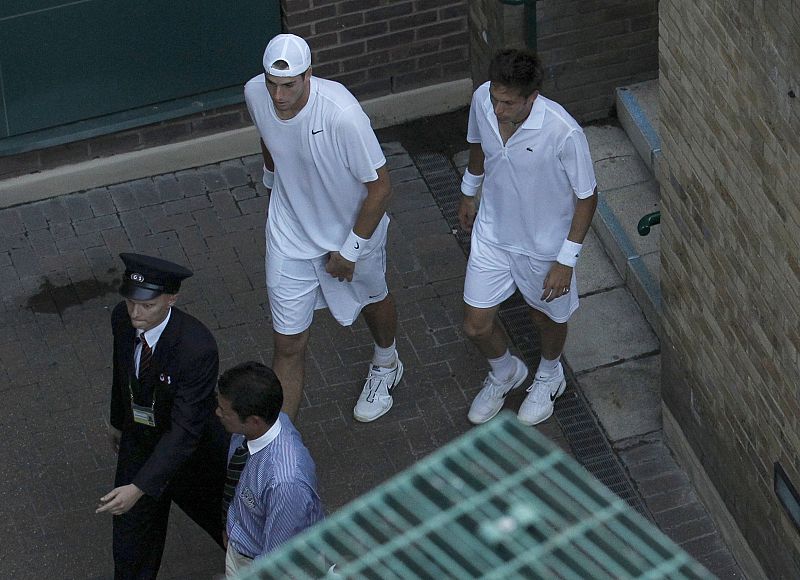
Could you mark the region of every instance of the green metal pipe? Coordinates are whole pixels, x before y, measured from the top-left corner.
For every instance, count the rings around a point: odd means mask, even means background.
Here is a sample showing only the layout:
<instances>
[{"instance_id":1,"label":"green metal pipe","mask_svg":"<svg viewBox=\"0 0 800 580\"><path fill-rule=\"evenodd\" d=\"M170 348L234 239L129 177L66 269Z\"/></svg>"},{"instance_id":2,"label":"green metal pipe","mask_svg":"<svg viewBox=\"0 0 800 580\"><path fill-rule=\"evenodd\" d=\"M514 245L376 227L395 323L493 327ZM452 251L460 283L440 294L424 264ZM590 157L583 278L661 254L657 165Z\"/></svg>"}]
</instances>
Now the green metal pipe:
<instances>
[{"instance_id":1,"label":"green metal pipe","mask_svg":"<svg viewBox=\"0 0 800 580\"><path fill-rule=\"evenodd\" d=\"M500 0L501 4L515 6L524 5L525 9L526 29L526 45L530 50L537 51L537 23L536 4L537 0Z\"/></svg>"},{"instance_id":2,"label":"green metal pipe","mask_svg":"<svg viewBox=\"0 0 800 580\"><path fill-rule=\"evenodd\" d=\"M660 211L658 211L647 214L640 219L637 226L637 230L640 236L644 236L649 235L651 227L660 223Z\"/></svg>"}]
</instances>

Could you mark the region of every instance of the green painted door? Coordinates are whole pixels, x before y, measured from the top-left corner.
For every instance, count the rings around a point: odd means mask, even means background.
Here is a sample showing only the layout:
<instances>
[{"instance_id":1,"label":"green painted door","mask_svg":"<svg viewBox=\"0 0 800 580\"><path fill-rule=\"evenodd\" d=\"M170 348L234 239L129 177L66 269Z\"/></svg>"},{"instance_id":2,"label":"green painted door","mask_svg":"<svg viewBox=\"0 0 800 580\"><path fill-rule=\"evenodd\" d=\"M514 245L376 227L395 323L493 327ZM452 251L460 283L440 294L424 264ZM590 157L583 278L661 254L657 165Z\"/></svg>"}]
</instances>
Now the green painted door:
<instances>
[{"instance_id":1,"label":"green painted door","mask_svg":"<svg viewBox=\"0 0 800 580\"><path fill-rule=\"evenodd\" d=\"M76 0L0 0L0 138L17 135L241 85L261 69L261 56L268 39L280 32L279 0Z\"/></svg>"}]
</instances>

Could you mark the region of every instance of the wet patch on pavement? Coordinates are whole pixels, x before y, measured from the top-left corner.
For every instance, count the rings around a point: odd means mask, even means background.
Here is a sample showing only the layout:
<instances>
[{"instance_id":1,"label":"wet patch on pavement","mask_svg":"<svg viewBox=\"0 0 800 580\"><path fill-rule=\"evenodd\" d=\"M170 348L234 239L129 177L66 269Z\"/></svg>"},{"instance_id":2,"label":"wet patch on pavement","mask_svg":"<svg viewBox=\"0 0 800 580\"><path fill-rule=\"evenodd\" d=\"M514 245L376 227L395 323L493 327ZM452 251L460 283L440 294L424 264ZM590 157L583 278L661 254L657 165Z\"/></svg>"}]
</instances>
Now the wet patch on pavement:
<instances>
[{"instance_id":1,"label":"wet patch on pavement","mask_svg":"<svg viewBox=\"0 0 800 580\"><path fill-rule=\"evenodd\" d=\"M37 293L31 296L26 300L25 307L36 313L60 315L68 308L80 305L94 298L99 298L108 294L117 292L120 284L119 278L114 278L108 281L104 281L93 278L61 285L54 285L48 277L44 277ZM110 275L116 273L116 269L111 268L108 272Z\"/></svg>"}]
</instances>

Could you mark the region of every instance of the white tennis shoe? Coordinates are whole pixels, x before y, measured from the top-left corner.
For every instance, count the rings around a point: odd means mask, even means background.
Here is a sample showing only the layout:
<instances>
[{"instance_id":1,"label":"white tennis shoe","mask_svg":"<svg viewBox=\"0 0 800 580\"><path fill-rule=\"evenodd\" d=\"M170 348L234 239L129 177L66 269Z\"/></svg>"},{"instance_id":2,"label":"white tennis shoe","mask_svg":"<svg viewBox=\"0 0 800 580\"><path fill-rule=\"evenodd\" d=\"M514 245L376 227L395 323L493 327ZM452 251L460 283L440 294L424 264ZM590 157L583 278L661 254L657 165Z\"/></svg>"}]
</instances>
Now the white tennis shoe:
<instances>
[{"instance_id":1,"label":"white tennis shoe","mask_svg":"<svg viewBox=\"0 0 800 580\"><path fill-rule=\"evenodd\" d=\"M562 395L566 387L566 381L561 363L558 364L558 374L548 377L537 375L528 390L528 394L524 400L518 412L518 420L527 425L535 425L544 421L552 415L556 398Z\"/></svg>"},{"instance_id":2,"label":"white tennis shoe","mask_svg":"<svg viewBox=\"0 0 800 580\"><path fill-rule=\"evenodd\" d=\"M502 408L506 397L511 391L517 388L524 382L528 375L528 370L524 362L514 355L515 371L506 381L498 380L492 372L488 374L483 383L483 387L473 401L468 414L469 421L474 424L482 424L493 418Z\"/></svg>"},{"instance_id":3,"label":"white tennis shoe","mask_svg":"<svg viewBox=\"0 0 800 580\"><path fill-rule=\"evenodd\" d=\"M403 374L403 364L397 357L395 367L387 368L371 365L364 387L354 408L354 418L361 422L367 422L374 421L388 412L393 404L392 391L402 378Z\"/></svg>"}]
</instances>

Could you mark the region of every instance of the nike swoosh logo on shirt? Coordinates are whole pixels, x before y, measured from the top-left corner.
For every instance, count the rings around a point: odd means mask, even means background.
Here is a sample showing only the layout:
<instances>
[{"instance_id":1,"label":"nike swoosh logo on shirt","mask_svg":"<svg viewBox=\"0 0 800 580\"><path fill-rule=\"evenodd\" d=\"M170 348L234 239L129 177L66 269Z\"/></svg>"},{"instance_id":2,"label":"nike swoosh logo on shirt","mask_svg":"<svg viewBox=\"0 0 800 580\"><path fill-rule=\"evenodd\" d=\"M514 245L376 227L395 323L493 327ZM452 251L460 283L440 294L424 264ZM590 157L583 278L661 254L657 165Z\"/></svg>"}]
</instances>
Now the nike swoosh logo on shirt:
<instances>
[{"instance_id":1,"label":"nike swoosh logo on shirt","mask_svg":"<svg viewBox=\"0 0 800 580\"><path fill-rule=\"evenodd\" d=\"M321 130L312 130L312 135L315 135L325 130L323 129L319 129Z\"/></svg>"}]
</instances>

